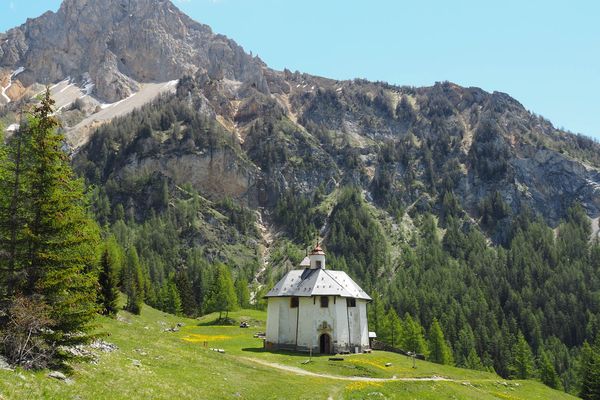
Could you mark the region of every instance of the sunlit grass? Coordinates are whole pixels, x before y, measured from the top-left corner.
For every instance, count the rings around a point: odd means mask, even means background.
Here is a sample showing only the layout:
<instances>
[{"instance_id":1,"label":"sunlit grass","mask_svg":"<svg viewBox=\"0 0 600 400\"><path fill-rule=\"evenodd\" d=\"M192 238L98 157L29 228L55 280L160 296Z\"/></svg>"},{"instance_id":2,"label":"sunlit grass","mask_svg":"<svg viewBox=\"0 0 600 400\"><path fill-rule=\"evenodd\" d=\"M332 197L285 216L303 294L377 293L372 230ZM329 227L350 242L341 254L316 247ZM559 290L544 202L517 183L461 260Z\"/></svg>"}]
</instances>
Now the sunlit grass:
<instances>
[{"instance_id":1,"label":"sunlit grass","mask_svg":"<svg viewBox=\"0 0 600 400\"><path fill-rule=\"evenodd\" d=\"M98 365L87 363L76 365L71 384L45 377L48 372L0 371L0 399L100 399L329 399L366 399L370 398L427 399L566 399L573 398L532 381L505 381L491 373L474 371L417 361L416 368L412 368L412 360L400 355L383 352L346 356L343 361L330 361L328 356L314 355L310 363L302 364L309 358L308 354L285 352L275 353L262 350L262 340L254 337L257 332L264 332L266 313L254 310L243 310L231 313L228 317L249 322L252 327L244 329L236 325L228 326L211 325L218 317L213 314L197 320L172 316L145 306L142 315L136 316L122 312L118 320L100 317L98 321L99 329L107 334L105 340L120 346L116 352L101 353ZM252 360L260 360L293 367L320 374L349 377L400 378L442 376L457 382L411 382L393 381L377 382L351 381L299 375L260 364ZM178 332L164 331L178 323L184 323ZM225 353L214 352L211 348L224 349Z\"/></svg>"}]
</instances>

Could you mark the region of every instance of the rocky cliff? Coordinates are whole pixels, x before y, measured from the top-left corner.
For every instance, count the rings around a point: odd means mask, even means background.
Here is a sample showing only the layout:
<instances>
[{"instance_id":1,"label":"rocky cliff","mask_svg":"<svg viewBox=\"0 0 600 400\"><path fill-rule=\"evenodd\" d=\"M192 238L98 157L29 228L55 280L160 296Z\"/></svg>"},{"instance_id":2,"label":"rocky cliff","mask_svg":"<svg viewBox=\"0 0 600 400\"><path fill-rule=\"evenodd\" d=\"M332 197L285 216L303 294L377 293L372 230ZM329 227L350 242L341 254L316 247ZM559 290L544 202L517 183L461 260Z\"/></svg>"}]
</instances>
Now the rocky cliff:
<instances>
[{"instance_id":1,"label":"rocky cliff","mask_svg":"<svg viewBox=\"0 0 600 400\"><path fill-rule=\"evenodd\" d=\"M90 80L94 85L93 93L102 100L112 102L124 99L139 89L139 84L145 82L163 82L177 79L183 75L202 69L214 76L237 80L252 81L263 91L267 90L262 70L264 66L260 60L247 54L234 42L223 36L214 34L208 26L195 22L181 12L169 0L65 0L56 13L48 12L43 15L7 32L0 40L0 67L14 70L20 67L26 68L18 78L26 87L36 83L55 83L69 77L77 83L83 83Z\"/></svg>"}]
</instances>

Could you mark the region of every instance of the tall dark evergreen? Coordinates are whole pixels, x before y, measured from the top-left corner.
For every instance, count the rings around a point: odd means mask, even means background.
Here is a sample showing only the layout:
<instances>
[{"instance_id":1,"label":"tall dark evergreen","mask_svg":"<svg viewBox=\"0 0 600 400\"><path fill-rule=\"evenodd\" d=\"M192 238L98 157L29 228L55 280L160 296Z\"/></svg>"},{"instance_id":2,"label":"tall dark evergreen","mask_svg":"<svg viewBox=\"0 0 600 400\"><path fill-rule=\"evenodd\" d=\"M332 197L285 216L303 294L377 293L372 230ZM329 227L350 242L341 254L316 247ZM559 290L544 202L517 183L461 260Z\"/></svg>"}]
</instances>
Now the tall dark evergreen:
<instances>
[{"instance_id":1,"label":"tall dark evergreen","mask_svg":"<svg viewBox=\"0 0 600 400\"><path fill-rule=\"evenodd\" d=\"M127 300L124 309L134 314L140 314L145 294L144 291L144 283L143 276L138 254L135 247L130 247L127 251L127 260L123 269L122 277L123 291L127 296Z\"/></svg>"},{"instance_id":2,"label":"tall dark evergreen","mask_svg":"<svg viewBox=\"0 0 600 400\"><path fill-rule=\"evenodd\" d=\"M192 284L189 279L187 272L182 270L177 273L175 277L175 282L179 295L181 302L181 308L183 313L187 316L194 316L198 314L198 306L194 294L194 290Z\"/></svg>"},{"instance_id":3,"label":"tall dark evergreen","mask_svg":"<svg viewBox=\"0 0 600 400\"><path fill-rule=\"evenodd\" d=\"M71 168L69 158L64 149L64 137L58 131L58 121L54 116L53 101L50 96L50 91L46 90L44 97L15 135L7 143L0 168L8 185L0 185L3 199L0 203L0 265L3 272L2 292L9 304L13 295L17 293L27 297L35 297L48 306L48 318L52 321L51 328L44 330L43 338L53 346L74 344L84 342L90 337L85 334L96 311L97 253L96 248L100 240L98 227L88 215L82 180L76 178ZM58 352L58 358L69 358L64 352Z\"/></svg>"},{"instance_id":4,"label":"tall dark evergreen","mask_svg":"<svg viewBox=\"0 0 600 400\"><path fill-rule=\"evenodd\" d=\"M100 262L100 266L99 281L100 291L98 296L98 300L101 307L101 313L104 315L115 315L118 310L119 288L118 290L119 276L122 266L122 257L121 250L112 235L105 242L102 251Z\"/></svg>"}]
</instances>

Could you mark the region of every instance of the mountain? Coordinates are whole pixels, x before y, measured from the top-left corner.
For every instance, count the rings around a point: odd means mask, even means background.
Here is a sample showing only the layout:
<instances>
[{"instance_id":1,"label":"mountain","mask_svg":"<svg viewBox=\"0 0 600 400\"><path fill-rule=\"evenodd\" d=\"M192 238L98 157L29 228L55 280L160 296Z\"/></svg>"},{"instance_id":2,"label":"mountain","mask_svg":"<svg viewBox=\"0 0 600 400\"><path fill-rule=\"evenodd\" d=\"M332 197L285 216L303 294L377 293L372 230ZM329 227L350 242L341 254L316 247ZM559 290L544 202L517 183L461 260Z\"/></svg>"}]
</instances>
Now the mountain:
<instances>
[{"instance_id":1,"label":"mountain","mask_svg":"<svg viewBox=\"0 0 600 400\"><path fill-rule=\"evenodd\" d=\"M347 170L339 167L339 155L332 153L344 148L355 153L362 176L352 172L352 180L368 189L377 201L378 185L390 185L391 196L402 198L402 203L410 204L419 199L431 200L422 190L398 183L410 172L435 191L434 196L443 192L440 185L449 185L470 215L474 213L480 201L489 193L498 190L514 211L526 206L542 213L549 223L556 225L573 201L580 201L593 219L600 215L599 145L591 140L556 129L546 120L529 112L519 103L506 94L442 83L429 88L400 87L358 80L342 82L296 73L273 71L257 58L248 54L233 41L190 19L169 1L149 0L65 0L56 13L49 12L7 32L0 40L0 65L7 74L20 71L8 91L16 96L26 88L39 88L39 83L58 84L54 89L58 98L74 91L58 105L66 108L79 97L108 102L126 101L106 110L97 103L79 105L65 120L73 142L77 147L86 142L96 126L144 104L171 87L149 85L176 80L184 76L195 76L194 87L207 113L237 138L245 152L252 141L245 143L250 128L269 113L288 122L290 131L297 131L304 142L287 149L292 153L310 148L311 154L296 155L302 158L321 157L320 162L298 176L299 169L282 162L278 177L255 168L266 160L260 160L240 177L250 189L256 182L273 181L279 193L292 184L314 189L323 180L341 181L348 178ZM250 204L259 205L258 192L250 190L243 200ZM441 170L452 174L452 183L443 183L439 177ZM405 146L410 146L416 157L408 161ZM225 193L239 198L242 192L239 186L237 192ZM423 147L430 147L433 158L423 152ZM73 90L79 85L84 92Z\"/></svg>"},{"instance_id":2,"label":"mountain","mask_svg":"<svg viewBox=\"0 0 600 400\"><path fill-rule=\"evenodd\" d=\"M26 68L18 78L25 87L37 83L54 83L70 77L77 83L91 82L95 85L93 92L102 100L113 102L126 98L138 90L140 83L171 81L200 68L233 80L254 80L260 89L267 90L261 71L264 63L248 55L234 42L220 35L213 34L209 27L195 22L181 12L169 1L143 0L69 0L64 2L56 13L48 12L43 15L7 32L2 39L0 47L0 66L6 68Z\"/></svg>"},{"instance_id":3,"label":"mountain","mask_svg":"<svg viewBox=\"0 0 600 400\"><path fill-rule=\"evenodd\" d=\"M250 282L254 304L261 308L261 293L286 270L299 263L308 245L318 237L323 239L333 268L345 270L367 290L379 294L371 309L412 315L426 328L437 318L454 350L457 365L468 365L468 357L506 377L514 375L514 346L527 340L534 353L549 349L565 390L575 391L579 347L600 332L600 247L597 241L600 212L600 146L595 140L555 128L549 121L529 111L507 94L442 82L419 88L362 80L340 81L298 72L273 70L231 41L187 17L167 0L65 0L58 12L46 14L0 36L1 96L0 121L14 130L18 111L49 83L72 151L74 169L86 180L95 217L124 247L136 246L144 269L146 303L162 308L160 296L175 279L187 279L194 297L189 316L206 312L204 302L212 265L227 263L237 280Z\"/></svg>"}]
</instances>

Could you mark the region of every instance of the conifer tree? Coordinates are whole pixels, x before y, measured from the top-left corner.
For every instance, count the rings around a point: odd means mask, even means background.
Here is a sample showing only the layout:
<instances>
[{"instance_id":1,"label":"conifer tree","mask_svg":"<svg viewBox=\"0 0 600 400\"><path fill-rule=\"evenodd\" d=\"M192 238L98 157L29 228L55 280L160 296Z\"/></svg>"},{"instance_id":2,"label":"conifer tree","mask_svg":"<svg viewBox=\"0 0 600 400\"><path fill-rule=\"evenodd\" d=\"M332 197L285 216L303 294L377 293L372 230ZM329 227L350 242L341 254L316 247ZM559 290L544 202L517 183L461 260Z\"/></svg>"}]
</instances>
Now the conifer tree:
<instances>
[{"instance_id":1,"label":"conifer tree","mask_svg":"<svg viewBox=\"0 0 600 400\"><path fill-rule=\"evenodd\" d=\"M228 267L222 264L219 264L214 267L213 272L212 280L210 284L206 302L207 313L219 311L219 321L222 317L222 312L226 312L226 319L228 316L228 312L234 310L237 304L237 300L233 283L230 272Z\"/></svg>"},{"instance_id":2,"label":"conifer tree","mask_svg":"<svg viewBox=\"0 0 600 400\"><path fill-rule=\"evenodd\" d=\"M403 334L402 329L402 323L395 310L391 306L386 314L382 324L381 334L380 335L382 340L394 347L398 345Z\"/></svg>"},{"instance_id":3,"label":"conifer tree","mask_svg":"<svg viewBox=\"0 0 600 400\"><path fill-rule=\"evenodd\" d=\"M375 332L380 335L382 335L382 329L384 328L385 310L382 299L378 292L373 295L373 300L371 304L368 308L368 315L369 329Z\"/></svg>"},{"instance_id":4,"label":"conifer tree","mask_svg":"<svg viewBox=\"0 0 600 400\"><path fill-rule=\"evenodd\" d=\"M474 348L472 348L468 354L464 362L464 367L468 369L479 370L484 370L486 369L481 361L481 360Z\"/></svg>"},{"instance_id":5,"label":"conifer tree","mask_svg":"<svg viewBox=\"0 0 600 400\"><path fill-rule=\"evenodd\" d=\"M183 313L187 316L193 316L197 315L198 311L198 306L195 299L194 292L192 285L188 277L187 272L182 270L177 273L175 277L175 283L177 287L181 301L181 308Z\"/></svg>"},{"instance_id":6,"label":"conifer tree","mask_svg":"<svg viewBox=\"0 0 600 400\"><path fill-rule=\"evenodd\" d=\"M182 315L182 304L179 292L173 278L169 278L167 282L165 282L161 288L159 297L160 299L161 309L166 312L176 315Z\"/></svg>"},{"instance_id":7,"label":"conifer tree","mask_svg":"<svg viewBox=\"0 0 600 400\"><path fill-rule=\"evenodd\" d=\"M453 364L452 352L450 347L446 341L440 325L435 317L429 331L429 355L428 359L433 362L440 364Z\"/></svg>"},{"instance_id":8,"label":"conifer tree","mask_svg":"<svg viewBox=\"0 0 600 400\"><path fill-rule=\"evenodd\" d=\"M134 314L140 314L144 297L144 287L143 276L136 248L134 247L130 247L127 252L127 261L123 270L123 290L127 297L127 301L124 309Z\"/></svg>"},{"instance_id":9,"label":"conifer tree","mask_svg":"<svg viewBox=\"0 0 600 400\"><path fill-rule=\"evenodd\" d=\"M99 280L100 290L98 300L101 307L101 313L104 315L113 315L117 313L117 305L119 293L118 286L118 278L121 267L122 259L120 249L113 236L110 236L105 242L101 255Z\"/></svg>"},{"instance_id":10,"label":"conifer tree","mask_svg":"<svg viewBox=\"0 0 600 400\"><path fill-rule=\"evenodd\" d=\"M552 388L557 389L561 389L562 387L559 377L552 362L545 351L542 349L540 352L539 361L538 359L540 377L541 381L546 385Z\"/></svg>"},{"instance_id":11,"label":"conifer tree","mask_svg":"<svg viewBox=\"0 0 600 400\"><path fill-rule=\"evenodd\" d=\"M428 353L427 344L424 335L424 330L422 326L407 313L404 318L403 329L404 334L401 342L401 346L404 350L425 355Z\"/></svg>"},{"instance_id":12,"label":"conifer tree","mask_svg":"<svg viewBox=\"0 0 600 400\"><path fill-rule=\"evenodd\" d=\"M585 342L581 352L581 386L580 397L585 400L600 400L600 334L596 339L592 346Z\"/></svg>"},{"instance_id":13,"label":"conifer tree","mask_svg":"<svg viewBox=\"0 0 600 400\"><path fill-rule=\"evenodd\" d=\"M250 292L249 292L247 280L244 275L240 273L235 281L235 290L238 302L238 305L242 308L248 308L250 301Z\"/></svg>"},{"instance_id":14,"label":"conifer tree","mask_svg":"<svg viewBox=\"0 0 600 400\"><path fill-rule=\"evenodd\" d=\"M53 322L52 328L44 333L45 340L53 346L74 344L84 342L90 337L84 333L97 310L96 291L98 255L96 249L100 239L98 226L88 216L82 181L75 178L67 155L64 150L64 137L57 131L58 121L53 115L53 102L48 88L39 106L34 107L32 114L8 143L2 169L6 175L8 185L1 185L0 236L1 268L7 272L2 281L9 289L4 292L9 296L18 292L28 297L36 296L49 306L49 317ZM59 358L67 356L60 352Z\"/></svg>"},{"instance_id":15,"label":"conifer tree","mask_svg":"<svg viewBox=\"0 0 600 400\"><path fill-rule=\"evenodd\" d=\"M529 345L520 331L517 336L517 341L513 351L512 362L510 366L511 374L514 377L520 379L529 379L533 374L533 355Z\"/></svg>"}]
</instances>

